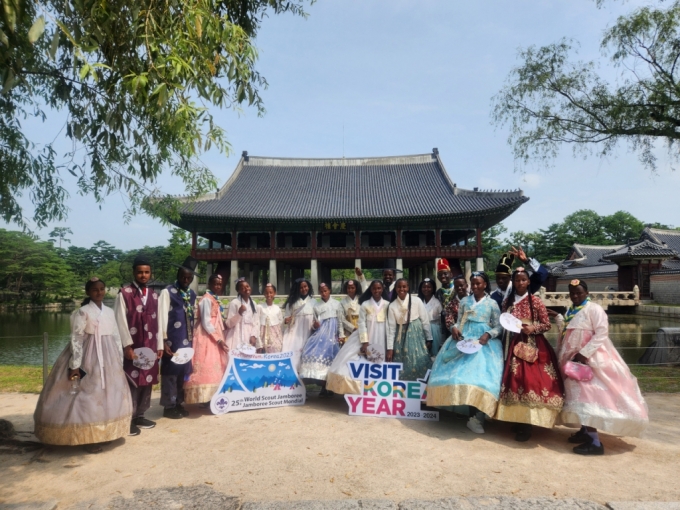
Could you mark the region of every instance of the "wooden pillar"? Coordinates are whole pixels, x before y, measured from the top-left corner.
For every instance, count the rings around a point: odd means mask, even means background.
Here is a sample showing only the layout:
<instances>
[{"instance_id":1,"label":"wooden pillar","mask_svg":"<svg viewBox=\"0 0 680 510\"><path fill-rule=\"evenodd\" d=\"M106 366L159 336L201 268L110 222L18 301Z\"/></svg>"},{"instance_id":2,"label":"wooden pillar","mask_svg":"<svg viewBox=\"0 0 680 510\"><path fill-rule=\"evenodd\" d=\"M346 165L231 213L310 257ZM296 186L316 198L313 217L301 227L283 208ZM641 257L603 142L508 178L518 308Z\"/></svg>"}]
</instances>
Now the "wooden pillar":
<instances>
[{"instance_id":1,"label":"wooden pillar","mask_svg":"<svg viewBox=\"0 0 680 510\"><path fill-rule=\"evenodd\" d=\"M482 243L482 233L480 228L477 228L476 231L477 254L478 258L483 256Z\"/></svg>"},{"instance_id":2,"label":"wooden pillar","mask_svg":"<svg viewBox=\"0 0 680 510\"><path fill-rule=\"evenodd\" d=\"M361 241L361 232L359 229L355 229L355 259L359 259L360 257Z\"/></svg>"},{"instance_id":3,"label":"wooden pillar","mask_svg":"<svg viewBox=\"0 0 680 510\"><path fill-rule=\"evenodd\" d=\"M397 229L396 232L396 244L397 258L401 258L402 256L402 233L401 229Z\"/></svg>"},{"instance_id":4,"label":"wooden pillar","mask_svg":"<svg viewBox=\"0 0 680 510\"><path fill-rule=\"evenodd\" d=\"M442 229L439 228L435 229L435 241L436 253L436 257L441 257L441 230Z\"/></svg>"},{"instance_id":5,"label":"wooden pillar","mask_svg":"<svg viewBox=\"0 0 680 510\"><path fill-rule=\"evenodd\" d=\"M191 233L191 243L192 241L191 249L191 253L194 258L196 256L197 240L197 231L196 233L195 231Z\"/></svg>"}]
</instances>

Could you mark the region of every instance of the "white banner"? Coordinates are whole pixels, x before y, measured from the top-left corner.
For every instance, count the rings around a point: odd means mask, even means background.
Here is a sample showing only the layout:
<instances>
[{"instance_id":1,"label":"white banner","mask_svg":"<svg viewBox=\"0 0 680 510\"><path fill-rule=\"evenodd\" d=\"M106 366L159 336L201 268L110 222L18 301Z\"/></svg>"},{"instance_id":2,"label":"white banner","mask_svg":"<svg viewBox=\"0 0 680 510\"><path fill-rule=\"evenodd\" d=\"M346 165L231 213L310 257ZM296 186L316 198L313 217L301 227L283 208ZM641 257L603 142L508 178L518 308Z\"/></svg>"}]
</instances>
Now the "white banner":
<instances>
[{"instance_id":1,"label":"white banner","mask_svg":"<svg viewBox=\"0 0 680 510\"><path fill-rule=\"evenodd\" d=\"M212 398L211 403L211 411L215 414L224 414L228 412L296 405L304 405L306 397L306 389L300 380L291 360L293 352L273 354L235 354L230 356L228 365L218 390Z\"/></svg>"},{"instance_id":2,"label":"white banner","mask_svg":"<svg viewBox=\"0 0 680 510\"><path fill-rule=\"evenodd\" d=\"M361 395L345 395L345 399L349 406L349 414L358 416L439 421L439 411L421 410L421 402L426 400L426 388L430 373L429 369L424 378L416 381L401 381L397 378L402 368L402 363L374 363L349 361L348 365L353 379L362 381L362 390Z\"/></svg>"}]
</instances>

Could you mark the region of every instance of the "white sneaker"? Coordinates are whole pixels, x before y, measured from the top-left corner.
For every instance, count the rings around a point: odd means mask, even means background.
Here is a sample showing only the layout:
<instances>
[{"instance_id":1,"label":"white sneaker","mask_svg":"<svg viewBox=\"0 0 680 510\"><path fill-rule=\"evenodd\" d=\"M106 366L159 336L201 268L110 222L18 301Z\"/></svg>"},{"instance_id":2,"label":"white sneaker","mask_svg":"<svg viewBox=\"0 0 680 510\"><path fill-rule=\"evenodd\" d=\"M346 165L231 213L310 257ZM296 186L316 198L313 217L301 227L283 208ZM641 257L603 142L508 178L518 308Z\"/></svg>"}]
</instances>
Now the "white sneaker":
<instances>
[{"instance_id":1,"label":"white sneaker","mask_svg":"<svg viewBox=\"0 0 680 510\"><path fill-rule=\"evenodd\" d=\"M484 434L485 432L482 423L475 417L470 417L467 423L467 427L472 431L477 434Z\"/></svg>"}]
</instances>

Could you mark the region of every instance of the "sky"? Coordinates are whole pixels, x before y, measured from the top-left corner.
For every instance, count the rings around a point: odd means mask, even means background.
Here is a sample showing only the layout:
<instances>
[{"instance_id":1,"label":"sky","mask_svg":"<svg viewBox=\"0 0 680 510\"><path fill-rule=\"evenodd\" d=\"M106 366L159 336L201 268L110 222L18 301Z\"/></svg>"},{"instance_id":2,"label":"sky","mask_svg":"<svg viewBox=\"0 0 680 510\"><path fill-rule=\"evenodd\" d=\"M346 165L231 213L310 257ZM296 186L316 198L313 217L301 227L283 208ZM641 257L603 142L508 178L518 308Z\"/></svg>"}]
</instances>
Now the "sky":
<instances>
[{"instance_id":1,"label":"sky","mask_svg":"<svg viewBox=\"0 0 680 510\"><path fill-rule=\"evenodd\" d=\"M509 231L534 231L560 221L575 210L589 208L603 215L625 210L642 220L680 226L680 208L677 204L680 173L672 169L662 148L658 172L652 175L624 144L609 159L574 157L569 146L550 164L534 164L517 173L506 129L491 124L491 98L503 87L511 70L519 64L518 49L555 42L564 36L580 42L578 60L600 60L600 73L613 81L619 77L603 55L600 42L604 29L643 2L610 0L599 10L593 0L566 0L549 2L530 0L464 2L447 0L320 0L308 8L307 20L293 15L270 16L263 22L256 44L260 52L258 68L269 82L269 88L261 93L268 113L260 118L254 108L240 112L212 109L219 124L225 129L234 152L228 157L212 151L201 158L223 184L232 173L243 151L256 156L291 157L368 157L430 153L436 146L452 181L462 188L523 189L530 200L503 222ZM124 219L125 201L120 195L109 196L100 209L92 197L78 196L73 179L63 176L71 195L69 221L38 230L37 234L46 239L53 226L68 226L73 230L72 244L86 247L102 239L124 250L167 243L168 227L145 215L136 216L127 224ZM32 133L46 141L56 137L64 121L58 112L44 124L29 120ZM180 181L164 175L160 182L162 189L173 194L183 193ZM21 202L30 214L31 204L25 197Z\"/></svg>"}]
</instances>

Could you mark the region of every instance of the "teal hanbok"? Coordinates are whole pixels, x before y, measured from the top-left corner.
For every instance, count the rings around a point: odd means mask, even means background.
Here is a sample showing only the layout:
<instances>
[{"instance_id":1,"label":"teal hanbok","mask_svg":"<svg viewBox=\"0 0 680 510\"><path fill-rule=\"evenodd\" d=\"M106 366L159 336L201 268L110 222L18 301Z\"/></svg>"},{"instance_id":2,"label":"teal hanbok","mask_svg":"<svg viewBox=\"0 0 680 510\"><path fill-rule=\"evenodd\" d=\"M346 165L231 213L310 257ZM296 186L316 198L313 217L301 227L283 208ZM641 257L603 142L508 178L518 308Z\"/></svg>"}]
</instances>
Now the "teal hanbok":
<instances>
[{"instance_id":1,"label":"teal hanbok","mask_svg":"<svg viewBox=\"0 0 680 510\"><path fill-rule=\"evenodd\" d=\"M399 379L414 381L425 377L432 365L432 361L427 350L426 342L432 342L431 330L429 324L429 316L424 304L418 297L408 295L404 301L397 297L390 305L388 310L387 333L387 350L393 349L393 362L402 363L403 367Z\"/></svg>"},{"instance_id":2,"label":"teal hanbok","mask_svg":"<svg viewBox=\"0 0 680 510\"><path fill-rule=\"evenodd\" d=\"M499 317L500 311L495 301L487 296L476 302L474 295L461 299L456 328L461 332L464 339L477 339L487 332L490 336L489 342L474 354L465 354L456 347L457 341L450 337L442 347L434 363L427 387L427 405L435 407L464 406L472 406L489 416L493 416L497 407L503 370L503 353L501 341L497 338L500 333Z\"/></svg>"}]
</instances>

